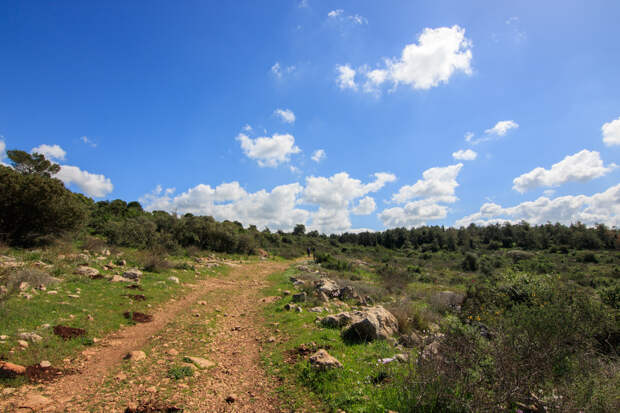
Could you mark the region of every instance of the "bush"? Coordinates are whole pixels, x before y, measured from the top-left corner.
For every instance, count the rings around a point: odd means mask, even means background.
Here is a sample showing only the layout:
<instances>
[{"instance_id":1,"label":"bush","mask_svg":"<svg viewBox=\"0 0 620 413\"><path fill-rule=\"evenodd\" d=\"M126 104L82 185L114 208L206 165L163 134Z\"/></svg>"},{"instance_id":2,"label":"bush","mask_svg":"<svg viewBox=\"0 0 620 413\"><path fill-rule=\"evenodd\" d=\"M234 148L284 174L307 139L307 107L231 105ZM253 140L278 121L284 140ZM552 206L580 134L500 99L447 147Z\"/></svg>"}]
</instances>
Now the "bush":
<instances>
[{"instance_id":1,"label":"bush","mask_svg":"<svg viewBox=\"0 0 620 413\"><path fill-rule=\"evenodd\" d=\"M479 267L478 258L475 254L471 253L467 253L464 258L461 264L462 269L465 271L470 271L472 272L477 271Z\"/></svg>"},{"instance_id":2,"label":"bush","mask_svg":"<svg viewBox=\"0 0 620 413\"><path fill-rule=\"evenodd\" d=\"M182 379L186 377L192 377L193 375L193 369L189 366L183 366L175 365L169 368L167 376L172 379L178 380Z\"/></svg>"}]
</instances>

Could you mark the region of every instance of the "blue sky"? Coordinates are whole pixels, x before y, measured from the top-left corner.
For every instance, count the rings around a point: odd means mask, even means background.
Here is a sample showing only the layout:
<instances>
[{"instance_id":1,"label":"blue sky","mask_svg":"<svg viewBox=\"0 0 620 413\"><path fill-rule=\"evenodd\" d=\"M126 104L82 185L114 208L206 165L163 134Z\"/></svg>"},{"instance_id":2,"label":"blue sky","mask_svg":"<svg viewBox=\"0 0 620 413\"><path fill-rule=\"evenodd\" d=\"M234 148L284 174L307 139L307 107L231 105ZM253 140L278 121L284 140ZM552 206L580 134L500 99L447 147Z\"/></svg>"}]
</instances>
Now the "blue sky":
<instances>
[{"instance_id":1,"label":"blue sky","mask_svg":"<svg viewBox=\"0 0 620 413\"><path fill-rule=\"evenodd\" d=\"M620 226L620 92L619 3L615 1L392 1L286 1L263 2L169 1L99 2L4 1L0 5L0 148L42 151L64 166L58 176L71 188L98 199L140 200L146 208L209 215L275 229L289 229L297 222L326 233L430 224L447 225L527 220L533 223L579 221Z\"/></svg>"}]
</instances>

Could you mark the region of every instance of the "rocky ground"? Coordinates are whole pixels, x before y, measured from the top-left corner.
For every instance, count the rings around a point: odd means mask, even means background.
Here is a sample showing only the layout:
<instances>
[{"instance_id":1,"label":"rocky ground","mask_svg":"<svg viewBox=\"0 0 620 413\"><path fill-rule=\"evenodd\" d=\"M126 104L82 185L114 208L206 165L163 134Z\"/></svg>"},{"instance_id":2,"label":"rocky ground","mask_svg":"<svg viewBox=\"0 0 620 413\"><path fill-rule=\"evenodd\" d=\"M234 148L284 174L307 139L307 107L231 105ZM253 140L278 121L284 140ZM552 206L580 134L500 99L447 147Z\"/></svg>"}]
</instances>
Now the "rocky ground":
<instances>
[{"instance_id":1,"label":"rocky ground","mask_svg":"<svg viewBox=\"0 0 620 413\"><path fill-rule=\"evenodd\" d=\"M262 344L271 339L262 328L262 305L270 300L260 298L260 291L266 284L266 276L289 266L288 262L264 261L234 266L225 278L197 281L190 294L179 300L170 302L155 314L152 321L127 327L105 338L70 362L76 372L51 383L39 385L28 385L15 389L5 388L0 399L0 411L64 411L68 412L97 411L121 412L166 411L229 412L280 412L275 392L276 385L261 368L260 352Z\"/></svg>"}]
</instances>

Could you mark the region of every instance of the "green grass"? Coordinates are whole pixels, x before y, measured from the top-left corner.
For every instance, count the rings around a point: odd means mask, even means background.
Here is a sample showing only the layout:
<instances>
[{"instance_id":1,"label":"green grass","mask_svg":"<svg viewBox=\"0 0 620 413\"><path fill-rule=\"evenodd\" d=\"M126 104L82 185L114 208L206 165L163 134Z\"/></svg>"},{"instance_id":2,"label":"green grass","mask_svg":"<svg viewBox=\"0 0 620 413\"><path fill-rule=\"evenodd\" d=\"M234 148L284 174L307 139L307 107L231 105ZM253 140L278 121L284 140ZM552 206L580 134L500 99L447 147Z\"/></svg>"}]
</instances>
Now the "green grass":
<instances>
[{"instance_id":1,"label":"green grass","mask_svg":"<svg viewBox=\"0 0 620 413\"><path fill-rule=\"evenodd\" d=\"M29 300L15 296L0 304L0 335L6 335L10 338L0 345L0 355L15 363L23 365L32 365L48 359L53 365L60 365L62 360L75 354L93 342L93 338L101 338L113 331L132 323L123 316L124 311L141 312L151 314L155 312L158 306L172 298L182 296L187 290L187 283L194 283L200 278L217 275L224 275L227 271L227 267L201 271L198 276L191 270L181 270L169 269L159 273L144 272L140 284L142 290L127 289L124 282L114 283L104 279L92 280L87 277L72 274L75 265L58 260L51 271L56 273L61 282L47 288L59 292L55 295L50 295L45 291L40 291ZM64 340L53 334L52 327L59 324L86 329L86 336L74 339ZM17 341L19 332L34 332L44 338L40 343L29 343L28 349L20 350ZM25 260L36 261L46 254L41 252L16 252L15 256ZM137 267L133 252L129 250L123 256L128 262L127 268ZM0 385L19 385L24 379L0 379ZM137 301L125 296L131 294L140 294L146 297L146 301ZM113 272L103 270L102 266L91 261L90 265L100 270L102 274ZM182 284L177 284L166 280L170 276L178 277ZM79 295L79 298L73 298L68 295Z\"/></svg>"},{"instance_id":2,"label":"green grass","mask_svg":"<svg viewBox=\"0 0 620 413\"><path fill-rule=\"evenodd\" d=\"M396 350L385 341L357 344L346 344L341 338L339 330L318 327L315 323L318 314L305 311L300 313L284 311L283 306L291 300L286 297L268 306L265 311L267 325L275 335L280 334L288 338L281 343L273 343L265 346L264 361L269 373L283 379L283 383L278 390L282 400L290 402L289 408L294 409L306 404L308 399L319 400L323 407L322 410L335 411L342 409L348 412L383 412L390 409L399 410L397 389L389 383L407 371L408 366L394 362L383 365L378 363L379 359L393 356ZM302 344L307 344L313 342L321 347L329 346L328 352L343 364L343 368L324 372L318 372L311 368L306 360L300 357L294 364L290 362L289 352ZM280 291L294 289L287 278L295 272L291 270L269 276L272 286L264 291L265 296L278 295ZM386 381L380 382L384 376ZM276 328L273 323L279 323ZM277 328L281 333L275 333Z\"/></svg>"}]
</instances>

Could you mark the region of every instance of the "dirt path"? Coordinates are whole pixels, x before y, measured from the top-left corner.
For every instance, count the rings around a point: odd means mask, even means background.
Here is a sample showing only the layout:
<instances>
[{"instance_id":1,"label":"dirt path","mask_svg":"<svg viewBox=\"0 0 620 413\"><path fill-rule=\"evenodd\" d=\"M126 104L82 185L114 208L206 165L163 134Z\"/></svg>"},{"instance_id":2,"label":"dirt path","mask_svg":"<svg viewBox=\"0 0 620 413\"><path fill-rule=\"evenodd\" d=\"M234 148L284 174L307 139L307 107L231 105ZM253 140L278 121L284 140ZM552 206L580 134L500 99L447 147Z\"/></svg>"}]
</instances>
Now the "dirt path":
<instances>
[{"instance_id":1,"label":"dirt path","mask_svg":"<svg viewBox=\"0 0 620 413\"><path fill-rule=\"evenodd\" d=\"M127 327L105 338L94 347L83 352L75 364L79 366L79 373L66 376L51 384L28 389L26 394L19 394L0 409L4 411L124 411L128 406L177 407L184 408L186 412L260 412L279 412L278 403L273 394L276 383L271 383L260 366L260 346L266 339L262 320L260 290L267 285L266 278L269 274L286 269L291 262L264 261L234 266L226 277L202 280L182 299L168 303L155 314L153 322ZM170 377L170 369L184 365L184 357L189 355L205 358L214 363L214 367L196 371L193 377L178 380ZM148 359L139 362L123 361L124 356L135 350L145 350Z\"/></svg>"}]
</instances>

